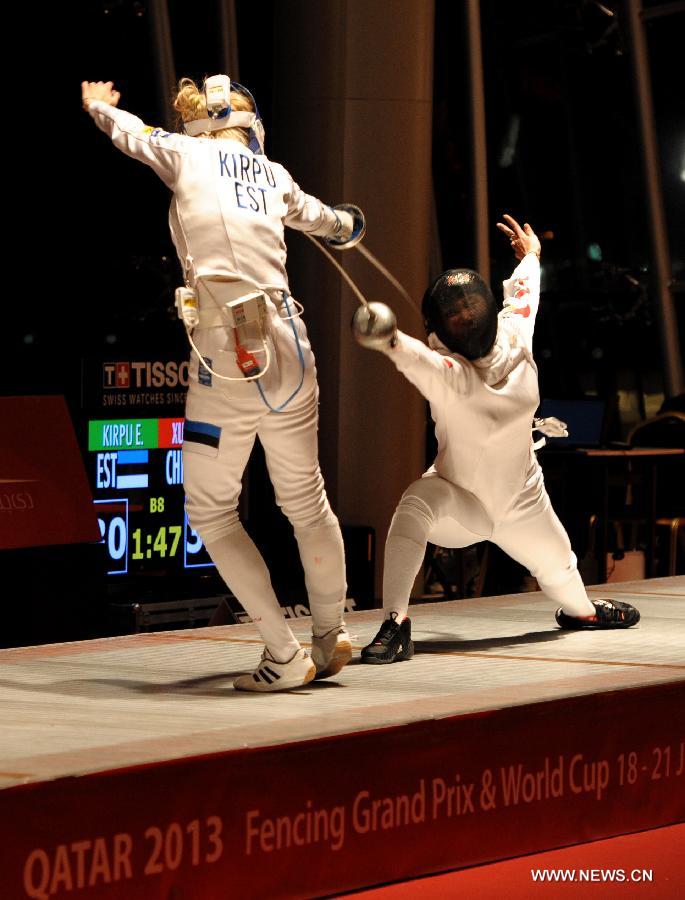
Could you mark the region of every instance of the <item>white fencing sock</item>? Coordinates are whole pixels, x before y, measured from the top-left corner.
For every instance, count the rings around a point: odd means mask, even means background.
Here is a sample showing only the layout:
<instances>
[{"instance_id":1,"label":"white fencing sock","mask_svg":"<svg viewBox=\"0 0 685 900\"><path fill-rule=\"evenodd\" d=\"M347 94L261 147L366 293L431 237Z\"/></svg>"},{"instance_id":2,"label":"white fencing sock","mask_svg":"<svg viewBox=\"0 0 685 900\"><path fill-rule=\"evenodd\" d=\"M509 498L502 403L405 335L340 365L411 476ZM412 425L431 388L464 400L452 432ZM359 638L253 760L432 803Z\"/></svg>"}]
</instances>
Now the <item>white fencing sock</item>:
<instances>
[{"instance_id":1,"label":"white fencing sock","mask_svg":"<svg viewBox=\"0 0 685 900\"><path fill-rule=\"evenodd\" d=\"M312 527L295 527L295 534L305 575L305 580L312 618L313 634L319 638L343 622L346 593L346 580L344 546L338 522L329 520L326 524Z\"/></svg>"},{"instance_id":2,"label":"white fencing sock","mask_svg":"<svg viewBox=\"0 0 685 900\"><path fill-rule=\"evenodd\" d=\"M560 605L564 613L573 617L586 617L595 615L596 611L588 596L580 575L575 565L575 555L572 564L566 572L564 580L560 582L556 580L550 583L537 573L538 586L548 598Z\"/></svg>"},{"instance_id":3,"label":"white fencing sock","mask_svg":"<svg viewBox=\"0 0 685 900\"><path fill-rule=\"evenodd\" d=\"M390 618L393 612L397 614L397 621L401 622L407 615L411 591L418 572L424 560L428 535L433 522L432 511L424 501L414 496L404 496L400 502L392 520L385 546L383 580L383 604L384 618Z\"/></svg>"},{"instance_id":4,"label":"white fencing sock","mask_svg":"<svg viewBox=\"0 0 685 900\"><path fill-rule=\"evenodd\" d=\"M300 644L294 636L286 620L282 609L273 590L269 573L261 554L242 526L238 524L230 533L206 545L206 549L224 581L253 621L273 658L279 662L287 662L300 648Z\"/></svg>"},{"instance_id":5,"label":"white fencing sock","mask_svg":"<svg viewBox=\"0 0 685 900\"><path fill-rule=\"evenodd\" d=\"M400 536L389 535L386 541L384 559L383 588L383 603L384 619L391 618L392 612L396 613L397 622L401 622L407 615L411 591L417 574L424 560L426 544L419 544L411 539Z\"/></svg>"}]
</instances>

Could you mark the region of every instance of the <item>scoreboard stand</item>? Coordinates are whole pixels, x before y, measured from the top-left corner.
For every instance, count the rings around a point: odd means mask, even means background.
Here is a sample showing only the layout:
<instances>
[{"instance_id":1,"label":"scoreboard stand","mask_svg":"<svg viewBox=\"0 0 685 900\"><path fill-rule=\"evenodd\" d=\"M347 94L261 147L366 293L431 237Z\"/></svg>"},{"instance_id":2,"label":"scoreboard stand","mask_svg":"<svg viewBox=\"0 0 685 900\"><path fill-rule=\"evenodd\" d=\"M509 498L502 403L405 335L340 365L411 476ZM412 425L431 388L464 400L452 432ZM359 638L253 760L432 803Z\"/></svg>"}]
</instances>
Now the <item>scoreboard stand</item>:
<instances>
[{"instance_id":1,"label":"scoreboard stand","mask_svg":"<svg viewBox=\"0 0 685 900\"><path fill-rule=\"evenodd\" d=\"M120 602L109 602L107 616L109 628L112 635L116 635L175 630L186 628L203 627L212 624L218 608L226 608L223 595L200 598L191 598L171 601L157 600L149 602L142 601ZM234 624L238 622L236 616L221 624Z\"/></svg>"}]
</instances>

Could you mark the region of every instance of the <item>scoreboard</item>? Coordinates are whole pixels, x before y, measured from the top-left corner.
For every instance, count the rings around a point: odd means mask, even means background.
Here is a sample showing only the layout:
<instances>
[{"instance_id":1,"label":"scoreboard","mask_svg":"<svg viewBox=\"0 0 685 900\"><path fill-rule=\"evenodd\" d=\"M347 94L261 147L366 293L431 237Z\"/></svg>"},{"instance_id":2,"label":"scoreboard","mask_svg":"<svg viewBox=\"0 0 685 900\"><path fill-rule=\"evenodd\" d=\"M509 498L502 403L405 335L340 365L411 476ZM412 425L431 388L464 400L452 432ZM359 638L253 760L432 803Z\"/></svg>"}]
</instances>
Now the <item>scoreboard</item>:
<instances>
[{"instance_id":1,"label":"scoreboard","mask_svg":"<svg viewBox=\"0 0 685 900\"><path fill-rule=\"evenodd\" d=\"M160 339L147 335L145 353L137 346L119 346L116 358L98 355L82 358L80 419L79 431L106 563L108 590L116 603L128 596L168 600L222 594L227 600L234 618L245 616L215 568L199 535L190 527L185 510L182 450L188 371L184 333L179 333L179 346L172 350L173 339L165 340L166 350L159 350ZM249 463L240 502L241 519L250 520L250 509L260 512L251 521L261 523L258 541L269 566L273 566L274 584L287 616L307 615L307 593L301 566L292 562L299 552L291 528L274 504L266 467L259 453ZM371 528L343 527L346 555L349 608L371 608L374 604L375 537Z\"/></svg>"},{"instance_id":2,"label":"scoreboard","mask_svg":"<svg viewBox=\"0 0 685 900\"><path fill-rule=\"evenodd\" d=\"M92 419L88 421L87 459L101 537L107 551L108 575L181 572L214 568L198 534L190 527L185 510L182 451L184 418L167 418Z\"/></svg>"}]
</instances>

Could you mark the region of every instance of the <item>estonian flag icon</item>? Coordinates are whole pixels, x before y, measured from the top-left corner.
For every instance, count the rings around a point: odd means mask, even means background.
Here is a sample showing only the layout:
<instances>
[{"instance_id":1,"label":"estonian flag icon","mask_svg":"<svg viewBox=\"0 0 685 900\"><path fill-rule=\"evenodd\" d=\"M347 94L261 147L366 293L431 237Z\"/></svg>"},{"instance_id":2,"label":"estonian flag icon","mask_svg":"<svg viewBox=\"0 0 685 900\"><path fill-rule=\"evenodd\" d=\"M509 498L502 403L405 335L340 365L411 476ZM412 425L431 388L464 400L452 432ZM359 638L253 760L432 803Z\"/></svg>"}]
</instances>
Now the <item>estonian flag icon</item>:
<instances>
[{"instance_id":1,"label":"estonian flag icon","mask_svg":"<svg viewBox=\"0 0 685 900\"><path fill-rule=\"evenodd\" d=\"M198 422L186 419L184 427L184 442L190 442L204 445L214 448L218 448L221 434L221 428L210 423Z\"/></svg>"},{"instance_id":2,"label":"estonian flag icon","mask_svg":"<svg viewBox=\"0 0 685 900\"><path fill-rule=\"evenodd\" d=\"M117 489L147 489L149 485L149 475L146 473L124 474L123 476L120 472L122 466L138 466L142 464L147 466L149 459L149 454L147 450L137 450L133 451L119 451L117 455L117 472L116 485Z\"/></svg>"}]
</instances>

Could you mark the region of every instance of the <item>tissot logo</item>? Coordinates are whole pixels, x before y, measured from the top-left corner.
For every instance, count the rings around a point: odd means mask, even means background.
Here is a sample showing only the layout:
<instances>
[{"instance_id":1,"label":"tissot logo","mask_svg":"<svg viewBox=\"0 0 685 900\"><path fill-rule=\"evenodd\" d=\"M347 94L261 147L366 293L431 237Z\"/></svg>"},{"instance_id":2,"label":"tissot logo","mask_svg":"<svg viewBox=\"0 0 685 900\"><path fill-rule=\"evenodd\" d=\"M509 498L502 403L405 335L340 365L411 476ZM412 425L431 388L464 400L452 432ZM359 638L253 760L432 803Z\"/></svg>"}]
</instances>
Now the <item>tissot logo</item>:
<instances>
[{"instance_id":1,"label":"tissot logo","mask_svg":"<svg viewBox=\"0 0 685 900\"><path fill-rule=\"evenodd\" d=\"M179 363L175 361L133 361L131 362L107 362L103 364L103 387L108 390L118 390L187 387L189 382L188 376L189 366L187 361Z\"/></svg>"},{"instance_id":2,"label":"tissot logo","mask_svg":"<svg viewBox=\"0 0 685 900\"><path fill-rule=\"evenodd\" d=\"M117 363L115 371L116 379L116 387L126 388L130 387L130 363Z\"/></svg>"}]
</instances>

